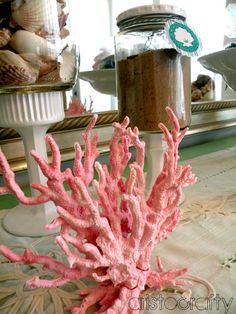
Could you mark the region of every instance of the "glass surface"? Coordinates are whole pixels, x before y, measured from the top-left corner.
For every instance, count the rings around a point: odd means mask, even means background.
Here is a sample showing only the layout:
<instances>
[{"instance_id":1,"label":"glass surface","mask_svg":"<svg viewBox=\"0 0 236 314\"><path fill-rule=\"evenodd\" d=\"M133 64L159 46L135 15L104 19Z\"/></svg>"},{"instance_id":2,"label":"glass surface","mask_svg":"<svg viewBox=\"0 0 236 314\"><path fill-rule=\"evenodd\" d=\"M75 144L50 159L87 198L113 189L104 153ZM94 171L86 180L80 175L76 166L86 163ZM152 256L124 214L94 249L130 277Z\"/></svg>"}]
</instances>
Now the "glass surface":
<instances>
[{"instance_id":1,"label":"glass surface","mask_svg":"<svg viewBox=\"0 0 236 314\"><path fill-rule=\"evenodd\" d=\"M70 15L68 4L66 0L30 0L26 1L16 0L11 1L0 1L0 88L1 93L25 92L68 89L72 87L75 81L77 70L77 54L76 45L71 41L70 34L70 25L69 21Z\"/></svg>"},{"instance_id":2,"label":"glass surface","mask_svg":"<svg viewBox=\"0 0 236 314\"><path fill-rule=\"evenodd\" d=\"M183 128L190 125L191 112L190 78L190 58L179 53L172 48L165 33L165 24L169 17L156 13L155 18L160 22L152 24L154 14L147 16L141 20L140 15L138 19L130 18L131 22L127 19L123 20L130 26L123 31L123 21L120 22L120 31L116 37L115 44L116 60L117 88L119 119L121 121L128 115L132 127L137 126L141 131L154 132L160 132L159 123L161 122L170 127L168 116L165 109L167 105L171 107L177 116L180 123L180 127Z\"/></svg>"},{"instance_id":3,"label":"glass surface","mask_svg":"<svg viewBox=\"0 0 236 314\"><path fill-rule=\"evenodd\" d=\"M159 125L160 121L170 127L168 117L165 108L167 103L174 111L179 119L181 129L190 125L190 104L191 100L190 91L190 58L180 54L174 49L162 49L160 50L143 52L135 56L119 61L117 65L117 76L119 116L121 122L125 116L129 116L132 127L136 126L143 131L160 131Z\"/></svg>"}]
</instances>

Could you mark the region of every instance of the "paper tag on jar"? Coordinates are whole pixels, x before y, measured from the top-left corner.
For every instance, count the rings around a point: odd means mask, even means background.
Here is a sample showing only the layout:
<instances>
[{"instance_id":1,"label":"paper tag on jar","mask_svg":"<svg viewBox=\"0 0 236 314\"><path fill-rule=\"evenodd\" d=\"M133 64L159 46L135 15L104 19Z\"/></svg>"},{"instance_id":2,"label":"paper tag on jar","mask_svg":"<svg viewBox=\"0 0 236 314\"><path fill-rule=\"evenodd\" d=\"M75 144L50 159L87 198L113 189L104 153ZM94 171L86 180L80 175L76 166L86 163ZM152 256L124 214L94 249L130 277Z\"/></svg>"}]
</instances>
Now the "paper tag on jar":
<instances>
[{"instance_id":1,"label":"paper tag on jar","mask_svg":"<svg viewBox=\"0 0 236 314\"><path fill-rule=\"evenodd\" d=\"M175 20L171 20L166 23L166 27L165 28L167 36L167 38L172 46L179 52L184 55L191 56L197 56L200 52L202 48L201 42L198 36L197 35L186 23Z\"/></svg>"}]
</instances>

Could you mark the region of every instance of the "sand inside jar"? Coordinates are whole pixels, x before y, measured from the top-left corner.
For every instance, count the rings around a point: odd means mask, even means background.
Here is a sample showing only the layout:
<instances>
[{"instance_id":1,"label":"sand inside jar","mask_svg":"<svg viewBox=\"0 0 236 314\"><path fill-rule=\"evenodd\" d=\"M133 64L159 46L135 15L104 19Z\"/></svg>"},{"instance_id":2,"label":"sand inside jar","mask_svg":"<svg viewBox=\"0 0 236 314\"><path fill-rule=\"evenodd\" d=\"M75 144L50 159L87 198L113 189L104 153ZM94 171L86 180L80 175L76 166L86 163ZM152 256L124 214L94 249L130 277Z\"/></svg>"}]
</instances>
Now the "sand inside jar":
<instances>
[{"instance_id":1,"label":"sand inside jar","mask_svg":"<svg viewBox=\"0 0 236 314\"><path fill-rule=\"evenodd\" d=\"M160 121L170 127L167 114L165 110L165 106L170 106L174 111L180 123L182 129L190 124L191 113L190 62L190 58L179 53L174 49L163 49L154 51L148 51L129 57L124 60L118 61L117 68L117 81L119 116L121 122L126 115L130 118L132 127L136 126L142 131L160 132L158 125Z\"/></svg>"}]
</instances>

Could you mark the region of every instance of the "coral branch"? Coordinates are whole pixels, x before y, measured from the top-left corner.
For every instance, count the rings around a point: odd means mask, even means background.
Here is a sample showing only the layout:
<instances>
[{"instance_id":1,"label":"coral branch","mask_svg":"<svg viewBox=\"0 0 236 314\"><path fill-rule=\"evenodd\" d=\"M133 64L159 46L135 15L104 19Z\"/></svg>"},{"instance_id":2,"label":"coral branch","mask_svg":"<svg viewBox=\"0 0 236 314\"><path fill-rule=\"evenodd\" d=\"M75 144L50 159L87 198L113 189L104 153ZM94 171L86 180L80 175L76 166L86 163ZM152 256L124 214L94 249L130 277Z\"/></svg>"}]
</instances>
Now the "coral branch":
<instances>
[{"instance_id":1,"label":"coral branch","mask_svg":"<svg viewBox=\"0 0 236 314\"><path fill-rule=\"evenodd\" d=\"M92 130L98 118L95 114L82 136L84 141L84 153L79 143L75 144L75 160L72 170L61 171L61 161L59 149L51 136L47 134L46 139L52 153L51 165L36 152L31 153L33 157L47 179L47 187L36 183L32 186L39 191L40 195L33 197L26 197L15 181L15 177L2 153L0 153L0 170L4 179L4 186L0 188L0 194L10 193L16 195L21 203L28 204L38 204L50 200L54 202L57 207L58 217L50 224L46 226L49 231L60 226L60 235L56 237L56 242L67 260L68 266L48 256L35 256L28 248L21 256L0 244L0 252L7 258L17 263L31 264L36 263L40 264L45 268L57 273L58 277L52 280L47 280L36 277L29 280L28 284L31 288L40 287L55 287L71 280L78 280L84 277L97 282L96 286L79 292L84 298L82 304L74 304L71 308L71 313L78 314L85 313L90 306L97 304L99 308L97 313L137 314L138 310L131 306L130 300L138 299L140 294L146 287L161 290L165 288L190 284L178 278L186 272L187 268L164 270L159 257L157 260L157 270L151 270L150 265L150 257L155 245L167 238L168 234L174 230L181 217L179 205L182 189L194 183L196 179L191 170L191 166L178 166L178 147L187 130L180 132L179 123L172 110L167 107L167 112L173 124L173 130L169 131L164 125L159 124L168 147L164 155L163 169L154 184L150 195L146 200L145 191L145 176L143 171L145 158L145 143L139 139L139 132L137 128L132 129L128 127L129 123L127 116L122 123L113 123L114 132L110 142L109 165L103 165L96 160L99 154L97 147L98 133L92 134ZM134 161L131 161L130 145L133 145L135 152ZM129 175L124 179L124 171L129 166ZM94 170L98 171L98 179L94 180ZM65 181L68 185L70 193L64 187Z\"/></svg>"},{"instance_id":2,"label":"coral branch","mask_svg":"<svg viewBox=\"0 0 236 314\"><path fill-rule=\"evenodd\" d=\"M33 205L40 204L46 202L50 199L48 195L44 194L39 195L41 196L30 197L26 197L20 187L16 182L15 180L15 176L8 163L3 153L1 151L0 153L0 173L3 175L5 186L1 187L0 190L0 194L11 194L15 195L22 204L29 205Z\"/></svg>"}]
</instances>

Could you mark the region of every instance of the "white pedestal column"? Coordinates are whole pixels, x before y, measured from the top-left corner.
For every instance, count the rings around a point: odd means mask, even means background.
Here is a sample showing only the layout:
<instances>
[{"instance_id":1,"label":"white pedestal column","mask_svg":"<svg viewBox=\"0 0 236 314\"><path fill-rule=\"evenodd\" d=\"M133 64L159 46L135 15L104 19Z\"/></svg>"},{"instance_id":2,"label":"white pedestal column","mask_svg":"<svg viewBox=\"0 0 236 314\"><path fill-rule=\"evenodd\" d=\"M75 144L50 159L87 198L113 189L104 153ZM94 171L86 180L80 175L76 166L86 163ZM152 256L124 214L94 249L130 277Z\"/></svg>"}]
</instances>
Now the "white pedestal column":
<instances>
[{"instance_id":1,"label":"white pedestal column","mask_svg":"<svg viewBox=\"0 0 236 314\"><path fill-rule=\"evenodd\" d=\"M145 148L147 165L148 167L146 175L146 197L147 195L147 198L151 191L153 185L157 177L160 173L163 167L163 160L164 152L165 152L167 148L167 144L163 139L163 134L161 133L148 133L143 135L143 139L145 142ZM184 202L185 198L183 191L182 193L180 203L181 204Z\"/></svg>"},{"instance_id":2,"label":"white pedestal column","mask_svg":"<svg viewBox=\"0 0 236 314\"><path fill-rule=\"evenodd\" d=\"M143 135L143 139L145 142L145 148L147 165L148 167L146 175L146 195L148 196L157 177L160 173L162 169L163 165L163 154L167 147L166 142L163 141L163 137L162 133L148 133Z\"/></svg>"},{"instance_id":3,"label":"white pedestal column","mask_svg":"<svg viewBox=\"0 0 236 314\"><path fill-rule=\"evenodd\" d=\"M0 126L12 128L16 130L21 136L23 140L30 184L35 183L45 184L46 180L38 166L30 155L30 150L35 150L40 153L43 158L47 160L47 151L44 139L47 130L51 124L60 121L64 119L63 93L55 91L55 92L24 94L11 94L0 95ZM49 233L45 231L44 226L57 216L55 205L51 202L35 206L29 206L19 205L11 210L5 217L3 224L5 229L12 234L22 236L41 236ZM32 196L37 193L32 189Z\"/></svg>"}]
</instances>

